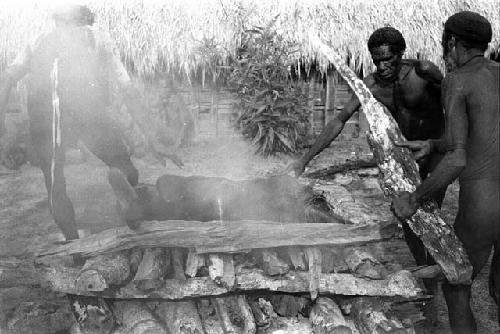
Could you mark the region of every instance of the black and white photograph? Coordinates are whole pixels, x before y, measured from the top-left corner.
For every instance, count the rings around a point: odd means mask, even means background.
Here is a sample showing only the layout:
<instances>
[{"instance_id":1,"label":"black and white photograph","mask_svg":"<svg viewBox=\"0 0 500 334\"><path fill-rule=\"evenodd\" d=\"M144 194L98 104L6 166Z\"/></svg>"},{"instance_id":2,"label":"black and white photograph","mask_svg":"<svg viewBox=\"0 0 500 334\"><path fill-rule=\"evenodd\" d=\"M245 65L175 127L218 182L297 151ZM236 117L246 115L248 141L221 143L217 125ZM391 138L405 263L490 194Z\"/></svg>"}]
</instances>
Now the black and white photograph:
<instances>
[{"instance_id":1,"label":"black and white photograph","mask_svg":"<svg viewBox=\"0 0 500 334\"><path fill-rule=\"evenodd\" d=\"M0 334L500 334L500 0L0 0Z\"/></svg>"}]
</instances>

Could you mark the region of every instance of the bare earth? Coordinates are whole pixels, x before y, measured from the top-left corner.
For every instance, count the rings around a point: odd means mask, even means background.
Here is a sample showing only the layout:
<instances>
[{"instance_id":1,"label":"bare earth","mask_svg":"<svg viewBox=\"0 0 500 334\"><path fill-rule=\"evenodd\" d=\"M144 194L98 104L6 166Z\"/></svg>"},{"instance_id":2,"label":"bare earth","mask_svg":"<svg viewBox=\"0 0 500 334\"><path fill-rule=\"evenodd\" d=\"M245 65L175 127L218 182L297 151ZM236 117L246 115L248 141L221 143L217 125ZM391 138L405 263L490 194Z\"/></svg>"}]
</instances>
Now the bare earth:
<instances>
[{"instance_id":1,"label":"bare earth","mask_svg":"<svg viewBox=\"0 0 500 334\"><path fill-rule=\"evenodd\" d=\"M0 284L0 333L38 333L67 333L73 319L64 295L54 293L47 290L33 279L34 253L63 238L49 213L46 193L41 172L36 168L24 165L19 172L12 173L0 168L0 279L2 283L4 270L14 268L19 274L13 284ZM140 172L141 183L154 183L158 176L167 173L171 174L217 176L240 179L263 176L279 172L286 164L288 157L263 159L252 154L252 150L234 137L210 141L200 141L193 147L178 152L185 165L182 171L169 162L165 167L150 159L143 159L134 161ZM115 212L115 199L107 180L107 167L93 157L82 164L76 151L69 155L66 175L69 195L75 206L78 228L88 230L93 233L122 224ZM488 265L480 274L473 287L473 308L479 323L479 334L500 333L496 317L496 308L488 293ZM353 141L337 141L318 158L328 161L344 160L368 152L365 144ZM454 184L449 188L443 208L443 219L452 222L457 209L458 185ZM449 333L446 309L442 295L437 295L439 327L435 333ZM380 195L380 201L385 202L384 211L390 203ZM349 181L349 175L339 179L344 183Z\"/></svg>"}]
</instances>

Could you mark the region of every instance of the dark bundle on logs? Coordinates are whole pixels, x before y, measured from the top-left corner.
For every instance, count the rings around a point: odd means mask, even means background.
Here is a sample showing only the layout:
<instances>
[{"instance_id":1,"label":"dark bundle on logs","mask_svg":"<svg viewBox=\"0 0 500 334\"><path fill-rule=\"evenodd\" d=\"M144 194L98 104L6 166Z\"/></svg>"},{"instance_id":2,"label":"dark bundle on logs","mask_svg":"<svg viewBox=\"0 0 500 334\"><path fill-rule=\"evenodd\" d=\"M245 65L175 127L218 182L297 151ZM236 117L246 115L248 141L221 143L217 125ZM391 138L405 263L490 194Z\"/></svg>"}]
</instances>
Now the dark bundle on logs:
<instances>
[{"instance_id":1,"label":"dark bundle on logs","mask_svg":"<svg viewBox=\"0 0 500 334\"><path fill-rule=\"evenodd\" d=\"M346 219L332 212L332 208L321 194L316 193L309 187L298 183L296 179L285 175L248 180L236 181L218 177L163 175L157 181L156 186L150 185L140 185L134 189L126 185L124 176L117 170L111 170L110 175L110 181L118 199L122 199L123 207L136 208L133 212L128 211L123 214L131 227L135 227L136 222L142 220L193 220L203 222L217 220L231 221L242 220L264 220L288 223L300 222L317 223L349 223Z\"/></svg>"}]
</instances>

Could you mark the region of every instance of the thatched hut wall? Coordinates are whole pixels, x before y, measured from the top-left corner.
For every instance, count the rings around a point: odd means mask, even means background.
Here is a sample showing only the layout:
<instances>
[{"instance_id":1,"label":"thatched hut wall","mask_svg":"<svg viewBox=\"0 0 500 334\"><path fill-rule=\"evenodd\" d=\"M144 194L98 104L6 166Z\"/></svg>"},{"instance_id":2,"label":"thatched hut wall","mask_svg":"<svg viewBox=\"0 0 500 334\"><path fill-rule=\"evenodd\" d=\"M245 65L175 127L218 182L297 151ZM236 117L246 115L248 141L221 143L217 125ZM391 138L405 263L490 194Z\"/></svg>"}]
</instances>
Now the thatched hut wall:
<instances>
[{"instance_id":1,"label":"thatched hut wall","mask_svg":"<svg viewBox=\"0 0 500 334\"><path fill-rule=\"evenodd\" d=\"M447 17L459 10L468 9L480 12L488 18L493 26L493 39L489 51L498 53L500 46L500 13L497 0L319 0L315 1L283 0L264 1L253 0L81 0L78 3L87 3L96 14L96 24L111 35L128 70L140 78L149 80L167 75L183 81L200 102L192 104L196 114L198 129L203 132L201 124L208 124L206 133L217 134L227 132L226 120L234 117L235 113L227 99L206 91L201 95L197 93L198 85L190 85L194 80L206 87L217 81L244 41L246 30L272 25L280 37L276 42L287 46L290 64L301 62L307 73L313 68L325 74L328 64L316 52L309 42L309 36L319 36L336 49L356 72L370 73L374 68L366 44L369 35L377 28L388 24L402 31L407 43L406 57L419 57L431 60L443 67L440 42L442 26ZM0 73L12 62L18 52L41 33L53 27L50 15L54 2L47 0L0 1ZM330 107L334 114L345 102L349 93L341 83L337 82L335 102ZM321 119L311 119L315 124L315 132L320 131L327 111L321 114L321 108L325 108L323 98L314 108ZM22 89L20 89L11 109L24 109ZM201 111L200 105L210 105L210 113Z\"/></svg>"},{"instance_id":2,"label":"thatched hut wall","mask_svg":"<svg viewBox=\"0 0 500 334\"><path fill-rule=\"evenodd\" d=\"M146 78L158 72L166 72L190 79L196 73L207 80L215 79L219 73L219 65L224 65L234 56L243 36L244 30L259 26L267 26L271 22L283 38L280 42L290 46L290 60L301 58L312 61L316 56L316 50L311 48L308 41L310 35L318 35L345 56L352 68L369 73L373 69L366 42L372 31L380 26L391 25L401 30L407 41L407 56L412 57L420 56L442 65L440 41L442 26L447 17L459 10L468 9L480 12L492 22L494 30L494 38L489 51L500 50L500 13L497 0L380 0L376 1L356 0L320 0L316 1L282 0L267 1L251 0L165 0L83 0L79 3L88 3L96 12L97 24L112 35L123 58L131 70ZM33 0L18 2L10 1L0 3L0 31L2 38L0 45L0 72L14 58L15 54L25 46L28 41L50 26L49 13L52 5L50 1Z\"/></svg>"}]
</instances>

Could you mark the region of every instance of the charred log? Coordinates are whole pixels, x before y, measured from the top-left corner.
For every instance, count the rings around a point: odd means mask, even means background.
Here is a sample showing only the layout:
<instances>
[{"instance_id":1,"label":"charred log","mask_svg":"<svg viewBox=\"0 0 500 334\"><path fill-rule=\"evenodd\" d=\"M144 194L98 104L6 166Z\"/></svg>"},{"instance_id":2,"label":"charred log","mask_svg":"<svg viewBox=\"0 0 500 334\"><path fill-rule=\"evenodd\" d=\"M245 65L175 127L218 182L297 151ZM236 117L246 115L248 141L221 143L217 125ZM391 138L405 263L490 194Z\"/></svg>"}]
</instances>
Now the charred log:
<instances>
[{"instance_id":1,"label":"charred log","mask_svg":"<svg viewBox=\"0 0 500 334\"><path fill-rule=\"evenodd\" d=\"M127 330L127 333L134 334L164 334L166 331L165 327L160 322L151 311L145 303L133 301L114 301L113 310L118 322L120 323L123 328Z\"/></svg>"},{"instance_id":2,"label":"charred log","mask_svg":"<svg viewBox=\"0 0 500 334\"><path fill-rule=\"evenodd\" d=\"M82 334L108 334L115 325L115 318L108 303L103 298L72 295L68 295L71 310L74 316L76 322L75 326L77 331Z\"/></svg>"},{"instance_id":3,"label":"charred log","mask_svg":"<svg viewBox=\"0 0 500 334\"><path fill-rule=\"evenodd\" d=\"M312 308L309 316L311 324L312 324L314 333L323 334L352 334L353 332L350 325L344 317L339 307L331 298L320 297Z\"/></svg>"},{"instance_id":4,"label":"charred log","mask_svg":"<svg viewBox=\"0 0 500 334\"><path fill-rule=\"evenodd\" d=\"M160 302L158 307L156 308L156 312L165 322L170 334L202 334L204 333L201 321L196 305L195 301L180 301L176 302Z\"/></svg>"},{"instance_id":5,"label":"charred log","mask_svg":"<svg viewBox=\"0 0 500 334\"><path fill-rule=\"evenodd\" d=\"M388 333L403 334L414 332L413 328L406 328L400 320L394 317L390 317L386 314L388 310L385 304L376 298L368 298L360 297L351 299L349 302L351 306L350 313L354 320L354 322L361 333L369 333L384 334Z\"/></svg>"},{"instance_id":6,"label":"charred log","mask_svg":"<svg viewBox=\"0 0 500 334\"><path fill-rule=\"evenodd\" d=\"M130 274L130 263L128 251L105 254L88 259L76 278L76 288L78 292L95 291L103 291L114 285L114 286L119 285L126 281Z\"/></svg>"}]
</instances>

